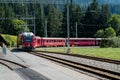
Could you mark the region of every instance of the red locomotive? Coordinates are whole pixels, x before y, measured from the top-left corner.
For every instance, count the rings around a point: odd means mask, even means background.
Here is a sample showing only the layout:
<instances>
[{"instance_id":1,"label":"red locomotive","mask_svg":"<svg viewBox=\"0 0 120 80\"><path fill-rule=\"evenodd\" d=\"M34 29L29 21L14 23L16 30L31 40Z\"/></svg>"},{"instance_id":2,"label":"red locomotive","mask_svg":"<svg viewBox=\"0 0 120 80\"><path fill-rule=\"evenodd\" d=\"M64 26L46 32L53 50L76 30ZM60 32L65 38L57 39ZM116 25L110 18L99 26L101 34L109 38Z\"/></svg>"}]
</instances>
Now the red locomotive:
<instances>
[{"instance_id":1,"label":"red locomotive","mask_svg":"<svg viewBox=\"0 0 120 80\"><path fill-rule=\"evenodd\" d=\"M31 32L26 32L19 34L17 38L17 48L30 49L32 49L37 47L37 42L38 44L37 40L37 37Z\"/></svg>"},{"instance_id":2,"label":"red locomotive","mask_svg":"<svg viewBox=\"0 0 120 80\"><path fill-rule=\"evenodd\" d=\"M66 46L67 42L67 38L43 38L35 36L32 32L25 32L23 33L18 35L17 42L17 47L20 48L26 49L30 49L30 50L35 48L38 47L61 47ZM70 38L69 42L70 40L70 46L99 46L101 43L101 38Z\"/></svg>"}]
</instances>

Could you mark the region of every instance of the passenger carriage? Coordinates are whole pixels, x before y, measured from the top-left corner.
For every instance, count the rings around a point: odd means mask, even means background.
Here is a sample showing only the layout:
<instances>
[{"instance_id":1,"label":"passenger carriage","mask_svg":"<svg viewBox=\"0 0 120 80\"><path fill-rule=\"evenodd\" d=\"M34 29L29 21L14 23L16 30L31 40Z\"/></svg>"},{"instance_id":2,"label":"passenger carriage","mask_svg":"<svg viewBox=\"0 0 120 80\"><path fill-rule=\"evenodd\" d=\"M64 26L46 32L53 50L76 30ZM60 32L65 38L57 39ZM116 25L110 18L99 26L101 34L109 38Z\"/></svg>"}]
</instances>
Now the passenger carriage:
<instances>
[{"instance_id":1,"label":"passenger carriage","mask_svg":"<svg viewBox=\"0 0 120 80\"><path fill-rule=\"evenodd\" d=\"M56 47L65 46L66 40L65 38L42 38L42 46L47 47Z\"/></svg>"},{"instance_id":2,"label":"passenger carriage","mask_svg":"<svg viewBox=\"0 0 120 80\"><path fill-rule=\"evenodd\" d=\"M70 38L70 46L94 46L95 44L95 38Z\"/></svg>"}]
</instances>

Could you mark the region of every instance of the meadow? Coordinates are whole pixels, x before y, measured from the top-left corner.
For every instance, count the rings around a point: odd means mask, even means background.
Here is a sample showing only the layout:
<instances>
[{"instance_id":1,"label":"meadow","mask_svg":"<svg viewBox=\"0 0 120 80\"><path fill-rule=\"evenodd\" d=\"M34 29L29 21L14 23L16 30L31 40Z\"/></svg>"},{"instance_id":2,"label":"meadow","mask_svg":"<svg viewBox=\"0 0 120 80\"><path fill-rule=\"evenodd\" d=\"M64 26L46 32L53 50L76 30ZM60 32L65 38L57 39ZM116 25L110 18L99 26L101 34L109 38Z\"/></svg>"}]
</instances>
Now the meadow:
<instances>
[{"instance_id":1,"label":"meadow","mask_svg":"<svg viewBox=\"0 0 120 80\"><path fill-rule=\"evenodd\" d=\"M70 50L71 48L70 53L71 54L77 54L91 56L99 57L104 58L118 60L120 60L120 48L100 48L96 47L98 48L94 47L71 47ZM35 50L44 51L57 52L66 53L67 52L67 48L65 47L52 47L50 48L38 48Z\"/></svg>"}]
</instances>

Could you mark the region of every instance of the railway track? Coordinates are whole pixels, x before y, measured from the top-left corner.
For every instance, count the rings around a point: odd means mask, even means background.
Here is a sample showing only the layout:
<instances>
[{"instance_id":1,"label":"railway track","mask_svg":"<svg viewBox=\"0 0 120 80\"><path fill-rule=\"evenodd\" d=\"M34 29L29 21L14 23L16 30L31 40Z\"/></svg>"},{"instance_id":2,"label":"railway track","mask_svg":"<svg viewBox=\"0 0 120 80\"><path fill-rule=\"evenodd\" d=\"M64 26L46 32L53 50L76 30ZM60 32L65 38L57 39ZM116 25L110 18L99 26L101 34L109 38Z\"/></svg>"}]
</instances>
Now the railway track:
<instances>
[{"instance_id":1,"label":"railway track","mask_svg":"<svg viewBox=\"0 0 120 80\"><path fill-rule=\"evenodd\" d=\"M12 70L15 70L21 68L27 68L27 66L21 64L8 60L1 58L0 59L0 64L1 64L7 67Z\"/></svg>"},{"instance_id":2,"label":"railway track","mask_svg":"<svg viewBox=\"0 0 120 80\"><path fill-rule=\"evenodd\" d=\"M105 62L110 63L116 64L120 64L120 61L119 60L115 60L102 58L90 56L83 55L77 54L69 54L57 52L53 52L41 51L35 51L38 52L43 52L47 53L56 54L64 55L76 57L89 59L94 60Z\"/></svg>"},{"instance_id":3,"label":"railway track","mask_svg":"<svg viewBox=\"0 0 120 80\"><path fill-rule=\"evenodd\" d=\"M28 52L31 54L41 57L51 60L56 62L61 63L65 65L69 66L76 69L82 70L87 72L92 73L96 75L100 75L99 76L112 80L110 79L115 80L120 80L120 74L116 72L108 70L107 70L100 68L95 67L83 64L82 64L68 60L61 58L56 57L54 56L43 54L39 52Z\"/></svg>"}]
</instances>

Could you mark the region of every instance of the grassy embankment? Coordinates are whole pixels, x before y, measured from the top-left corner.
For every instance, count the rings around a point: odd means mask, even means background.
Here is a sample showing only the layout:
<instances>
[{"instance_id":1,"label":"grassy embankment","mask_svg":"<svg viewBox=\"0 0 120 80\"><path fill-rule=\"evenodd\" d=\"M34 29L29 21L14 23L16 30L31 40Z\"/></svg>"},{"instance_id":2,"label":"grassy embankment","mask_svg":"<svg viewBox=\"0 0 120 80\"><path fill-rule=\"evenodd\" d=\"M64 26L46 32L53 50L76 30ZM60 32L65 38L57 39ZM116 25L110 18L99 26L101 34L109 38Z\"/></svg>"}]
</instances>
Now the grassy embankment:
<instances>
[{"instance_id":1,"label":"grassy embankment","mask_svg":"<svg viewBox=\"0 0 120 80\"><path fill-rule=\"evenodd\" d=\"M71 54L77 54L84 55L93 56L105 58L111 59L120 60L120 48L71 48ZM36 50L46 51L59 52L63 52L64 54L67 50L67 48L40 48Z\"/></svg>"},{"instance_id":2,"label":"grassy embankment","mask_svg":"<svg viewBox=\"0 0 120 80\"><path fill-rule=\"evenodd\" d=\"M4 39L7 43L8 45L8 47L12 47L16 46L17 38L17 36L15 36L7 34L0 34Z\"/></svg>"}]
</instances>

